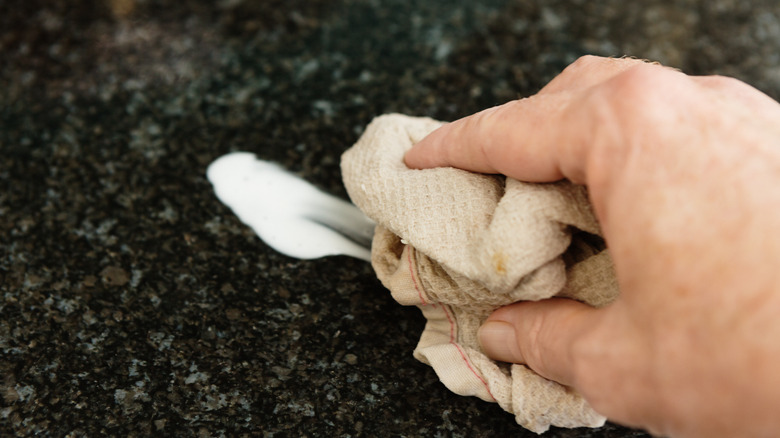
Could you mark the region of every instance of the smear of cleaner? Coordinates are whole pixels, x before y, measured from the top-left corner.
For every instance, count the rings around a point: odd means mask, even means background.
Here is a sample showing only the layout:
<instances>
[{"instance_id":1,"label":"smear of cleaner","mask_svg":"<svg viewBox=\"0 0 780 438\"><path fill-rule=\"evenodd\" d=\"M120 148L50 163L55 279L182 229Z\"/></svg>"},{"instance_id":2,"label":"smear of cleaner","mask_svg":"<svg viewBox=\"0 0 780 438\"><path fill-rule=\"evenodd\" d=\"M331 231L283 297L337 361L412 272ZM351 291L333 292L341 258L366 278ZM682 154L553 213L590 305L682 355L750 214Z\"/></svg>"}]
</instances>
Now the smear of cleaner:
<instances>
[{"instance_id":1,"label":"smear of cleaner","mask_svg":"<svg viewBox=\"0 0 780 438\"><path fill-rule=\"evenodd\" d=\"M208 166L207 177L214 187L217 197L235 213L241 221L250 226L265 243L283 254L300 259L310 259L333 255L346 255L370 261L370 243L373 235L374 223L352 204L322 191L273 163L259 160L252 153L236 152L221 157Z\"/></svg>"}]
</instances>

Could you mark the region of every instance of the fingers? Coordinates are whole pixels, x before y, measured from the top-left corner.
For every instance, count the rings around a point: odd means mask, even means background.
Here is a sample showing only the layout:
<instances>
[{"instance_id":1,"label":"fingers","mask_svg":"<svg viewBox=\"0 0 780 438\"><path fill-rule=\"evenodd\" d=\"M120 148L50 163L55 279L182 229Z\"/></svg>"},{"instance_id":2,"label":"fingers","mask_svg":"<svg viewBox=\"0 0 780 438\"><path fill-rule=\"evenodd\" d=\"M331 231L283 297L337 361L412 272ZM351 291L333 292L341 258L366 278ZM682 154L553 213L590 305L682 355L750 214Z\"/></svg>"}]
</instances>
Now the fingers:
<instances>
[{"instance_id":1,"label":"fingers","mask_svg":"<svg viewBox=\"0 0 780 438\"><path fill-rule=\"evenodd\" d=\"M583 182L589 147L597 143L593 136L601 132L597 128L605 123L604 113L620 117L620 113L609 113L593 106L611 104L597 98L592 90L633 69L641 67L671 74L671 69L632 59L616 59L584 57L570 66L537 95L489 109L444 126L415 145L405 156L405 163L412 168L424 168L450 166L483 173L499 173L529 182L542 182L553 181L566 177L576 182ZM619 120L608 120L608 124L619 126ZM570 107L576 107L576 111L570 111Z\"/></svg>"},{"instance_id":2,"label":"fingers","mask_svg":"<svg viewBox=\"0 0 780 438\"><path fill-rule=\"evenodd\" d=\"M566 106L567 96L556 95L549 96L539 95L486 110L449 124L433 132L406 153L405 162L410 168L426 168L450 166L481 173L499 173L529 181L552 181L561 179L562 175L552 154L544 150L559 137L560 131L555 123L561 119L561 112Z\"/></svg>"},{"instance_id":3,"label":"fingers","mask_svg":"<svg viewBox=\"0 0 780 438\"><path fill-rule=\"evenodd\" d=\"M595 410L615 421L626 425L647 427L647 415L657 409L658 390L655 386L651 368L646 367L648 362L647 339L638 335L632 321L626 319L626 314L620 299L609 306L597 309L574 300L555 298L534 302L515 303L495 311L481 327L478 334L482 349L489 358L505 362L524 364L541 376L572 388L584 397Z\"/></svg>"},{"instance_id":4,"label":"fingers","mask_svg":"<svg viewBox=\"0 0 780 438\"><path fill-rule=\"evenodd\" d=\"M624 303L620 298L611 305L597 309L573 300L554 298L535 302L516 303L502 308L493 313L479 330L479 341L486 355L496 360L524 364L540 375L574 389L585 398L596 411L621 424L654 429L660 431L668 429L667 421L658 414L669 413L665 394L659 384L657 361L668 357L650 348L651 342L645 327L627 314Z\"/></svg>"},{"instance_id":5,"label":"fingers","mask_svg":"<svg viewBox=\"0 0 780 438\"><path fill-rule=\"evenodd\" d=\"M525 364L542 376L568 386L578 387L578 367L586 367L591 355L585 353L592 338L593 328L601 322L599 315L602 311L572 300L564 299L551 299L535 302L517 303L500 309L493 313L479 330L479 338L482 348L487 356L500 361Z\"/></svg>"}]
</instances>

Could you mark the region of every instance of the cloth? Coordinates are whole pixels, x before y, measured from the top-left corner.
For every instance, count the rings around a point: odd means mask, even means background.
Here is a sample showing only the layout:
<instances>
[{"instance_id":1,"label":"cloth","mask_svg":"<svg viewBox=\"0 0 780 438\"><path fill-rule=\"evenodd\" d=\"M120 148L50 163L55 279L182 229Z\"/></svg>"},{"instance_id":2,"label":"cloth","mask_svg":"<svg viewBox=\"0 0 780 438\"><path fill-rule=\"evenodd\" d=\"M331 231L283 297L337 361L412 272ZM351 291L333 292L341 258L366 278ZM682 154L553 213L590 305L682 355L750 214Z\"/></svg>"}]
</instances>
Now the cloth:
<instances>
[{"instance_id":1,"label":"cloth","mask_svg":"<svg viewBox=\"0 0 780 438\"><path fill-rule=\"evenodd\" d=\"M353 147L343 154L341 165L345 185L353 202L377 224L372 244L372 264L378 277L400 304L418 306L428 321L413 356L434 368L441 381L453 392L495 402L514 415L518 424L539 434L551 427L600 427L606 419L594 411L581 396L569 388L543 378L525 366L492 361L481 352L476 331L494 309L520 300L537 300L555 296L571 297L594 306L606 305L618 295L615 275L584 187L567 182L531 184L500 176L479 174L452 168L415 170L405 167L403 155L412 145L443 124L435 120L394 114L376 117Z\"/></svg>"}]
</instances>

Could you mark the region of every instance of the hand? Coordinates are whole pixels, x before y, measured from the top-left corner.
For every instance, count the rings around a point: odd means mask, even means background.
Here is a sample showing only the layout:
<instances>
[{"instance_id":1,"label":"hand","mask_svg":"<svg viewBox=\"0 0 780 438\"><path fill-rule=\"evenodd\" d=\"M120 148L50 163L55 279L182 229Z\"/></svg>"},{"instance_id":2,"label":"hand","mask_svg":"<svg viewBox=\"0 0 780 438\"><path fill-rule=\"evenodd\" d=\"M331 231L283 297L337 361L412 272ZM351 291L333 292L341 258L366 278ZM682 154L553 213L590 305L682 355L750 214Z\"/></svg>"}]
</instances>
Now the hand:
<instances>
[{"instance_id":1,"label":"hand","mask_svg":"<svg viewBox=\"0 0 780 438\"><path fill-rule=\"evenodd\" d=\"M479 332L484 351L494 359L525 364L541 375L576 389L601 413L618 422L673 436L774 436L780 433L780 208L780 105L759 91L733 78L688 76L671 69L634 60L584 57L571 65L535 96L493 108L446 125L409 150L404 161L412 168L452 166L484 173L501 173L520 180L542 182L566 178L587 186L615 266L621 294L613 304L599 310L571 300L557 299L515 304L495 311Z\"/></svg>"}]
</instances>

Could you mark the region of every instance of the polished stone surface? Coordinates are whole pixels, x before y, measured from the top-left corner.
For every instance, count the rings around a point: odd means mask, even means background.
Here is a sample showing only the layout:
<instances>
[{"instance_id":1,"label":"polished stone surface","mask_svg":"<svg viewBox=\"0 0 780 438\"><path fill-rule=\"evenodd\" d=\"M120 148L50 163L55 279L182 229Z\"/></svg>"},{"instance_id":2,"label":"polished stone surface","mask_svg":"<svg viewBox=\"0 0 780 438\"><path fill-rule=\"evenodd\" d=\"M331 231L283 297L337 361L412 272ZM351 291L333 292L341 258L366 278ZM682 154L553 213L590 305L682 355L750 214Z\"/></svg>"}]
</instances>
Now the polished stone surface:
<instances>
[{"instance_id":1,"label":"polished stone surface","mask_svg":"<svg viewBox=\"0 0 780 438\"><path fill-rule=\"evenodd\" d=\"M780 4L773 0L746 2L729 0L668 2L489 0L479 2L338 0L330 1L14 0L0 3L0 311L0 435L145 436L153 433L182 436L531 436L495 405L449 393L431 370L410 357L424 321L417 310L396 305L365 263L343 257L306 261L291 260L268 249L215 198L204 175L207 164L228 151L245 150L282 164L329 192L346 198L339 174L339 157L374 116L393 111L450 120L536 91L569 63L584 53L651 58L690 72L732 74L780 98ZM548 436L641 437L643 433L610 425L598 430L552 430Z\"/></svg>"}]
</instances>

